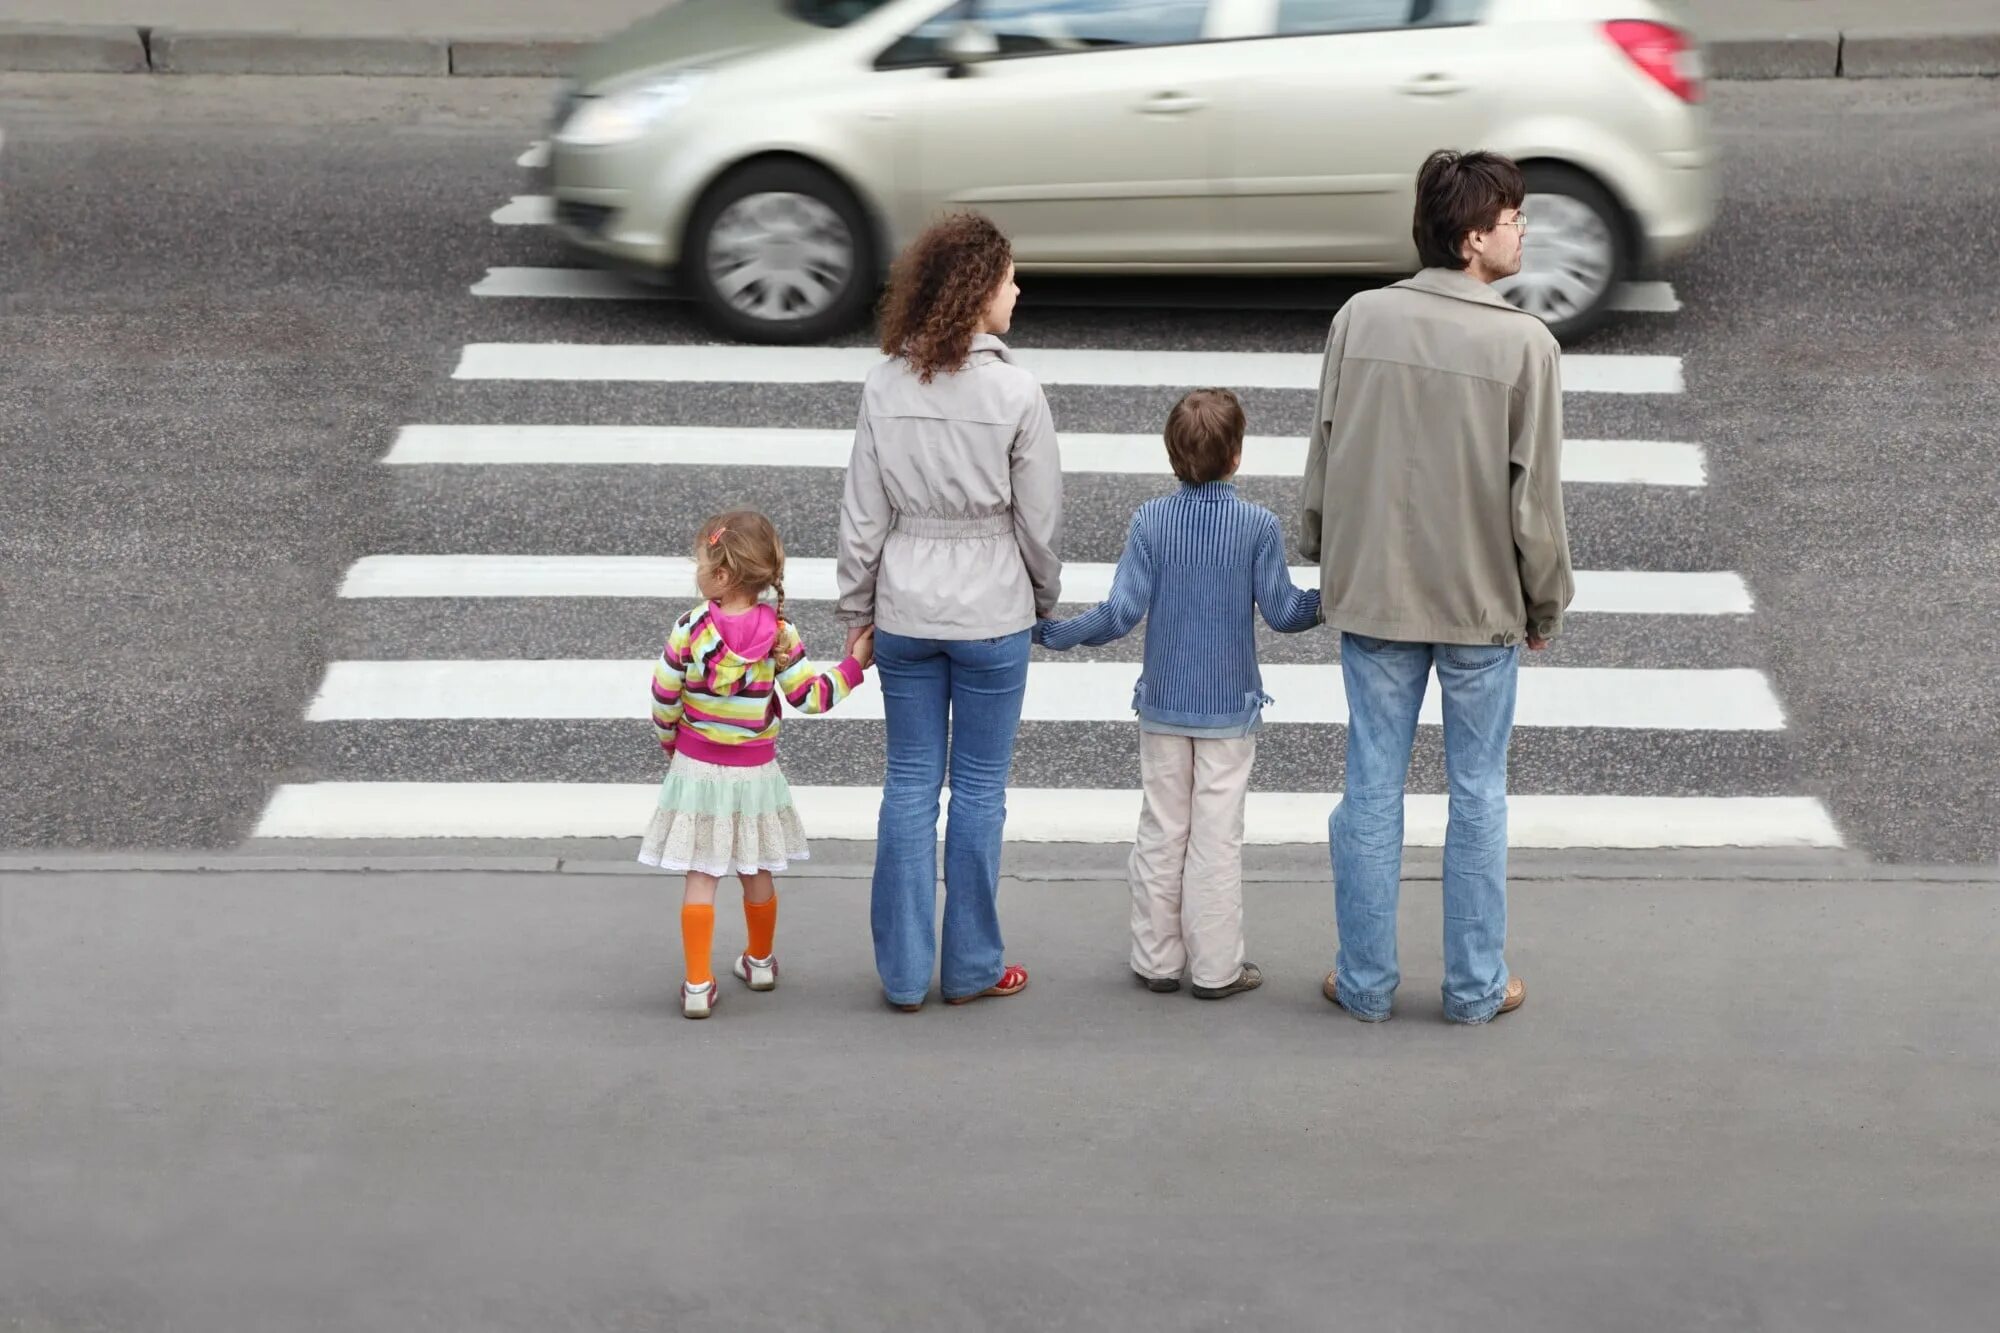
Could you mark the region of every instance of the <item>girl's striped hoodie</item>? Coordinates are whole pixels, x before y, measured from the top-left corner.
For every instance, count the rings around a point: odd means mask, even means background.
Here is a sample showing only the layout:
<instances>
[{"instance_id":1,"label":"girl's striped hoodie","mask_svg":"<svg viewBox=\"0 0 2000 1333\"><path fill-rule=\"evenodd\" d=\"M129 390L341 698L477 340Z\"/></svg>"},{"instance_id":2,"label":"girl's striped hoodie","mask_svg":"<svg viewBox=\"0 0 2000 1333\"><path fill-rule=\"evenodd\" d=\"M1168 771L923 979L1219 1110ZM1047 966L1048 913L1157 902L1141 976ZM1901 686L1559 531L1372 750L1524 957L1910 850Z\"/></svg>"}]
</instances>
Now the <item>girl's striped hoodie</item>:
<instances>
[{"instance_id":1,"label":"girl's striped hoodie","mask_svg":"<svg viewBox=\"0 0 2000 1333\"><path fill-rule=\"evenodd\" d=\"M687 612L675 622L654 670L651 717L662 750L712 764L747 767L772 761L780 725L780 693L799 713L816 714L830 710L863 681L863 669L849 656L830 671L821 672L809 658L794 626L778 620L774 608L764 603L745 615L725 617L713 601Z\"/></svg>"}]
</instances>

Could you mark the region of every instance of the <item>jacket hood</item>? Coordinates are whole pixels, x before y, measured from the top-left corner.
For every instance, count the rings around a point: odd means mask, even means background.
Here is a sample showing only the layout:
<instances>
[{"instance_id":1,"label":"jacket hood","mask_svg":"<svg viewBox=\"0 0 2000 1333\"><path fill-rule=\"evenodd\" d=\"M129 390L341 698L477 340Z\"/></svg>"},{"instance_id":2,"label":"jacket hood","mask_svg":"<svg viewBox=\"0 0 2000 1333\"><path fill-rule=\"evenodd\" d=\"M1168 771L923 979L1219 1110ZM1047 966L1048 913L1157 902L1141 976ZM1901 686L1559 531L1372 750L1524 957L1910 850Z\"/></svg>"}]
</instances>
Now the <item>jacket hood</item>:
<instances>
[{"instance_id":1,"label":"jacket hood","mask_svg":"<svg viewBox=\"0 0 2000 1333\"><path fill-rule=\"evenodd\" d=\"M769 656L775 645L778 631L775 609L767 604L759 604L752 613L730 625L717 605L711 602L704 612L717 628L717 640L708 653L691 664L687 679L705 692L718 697L731 697L738 691L752 667Z\"/></svg>"}]
</instances>

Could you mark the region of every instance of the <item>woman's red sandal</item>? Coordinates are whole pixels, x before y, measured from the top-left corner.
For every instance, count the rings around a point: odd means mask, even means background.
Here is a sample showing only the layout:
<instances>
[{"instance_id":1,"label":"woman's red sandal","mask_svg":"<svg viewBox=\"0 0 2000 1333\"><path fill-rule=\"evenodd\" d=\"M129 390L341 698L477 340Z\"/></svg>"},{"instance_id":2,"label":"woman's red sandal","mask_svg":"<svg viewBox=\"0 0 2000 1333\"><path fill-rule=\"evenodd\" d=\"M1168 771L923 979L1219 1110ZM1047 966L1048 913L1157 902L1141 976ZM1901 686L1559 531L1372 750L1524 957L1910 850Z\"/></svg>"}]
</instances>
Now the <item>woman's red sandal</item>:
<instances>
[{"instance_id":1,"label":"woman's red sandal","mask_svg":"<svg viewBox=\"0 0 2000 1333\"><path fill-rule=\"evenodd\" d=\"M949 1005L960 1006L982 998L1004 998L1019 994L1028 985L1028 972L1018 965L1009 964L1005 968L999 982L985 990L971 995L946 999Z\"/></svg>"}]
</instances>

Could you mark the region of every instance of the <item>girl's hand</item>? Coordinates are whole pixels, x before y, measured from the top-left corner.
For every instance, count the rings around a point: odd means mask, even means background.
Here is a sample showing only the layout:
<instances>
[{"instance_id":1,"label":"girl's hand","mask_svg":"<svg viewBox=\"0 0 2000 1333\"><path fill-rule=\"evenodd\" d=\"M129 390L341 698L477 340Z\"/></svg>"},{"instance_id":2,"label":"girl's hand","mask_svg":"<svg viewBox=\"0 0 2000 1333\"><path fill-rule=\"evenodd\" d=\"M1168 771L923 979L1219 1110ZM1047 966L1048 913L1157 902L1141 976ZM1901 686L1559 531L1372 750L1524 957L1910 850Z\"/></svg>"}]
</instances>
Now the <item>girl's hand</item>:
<instances>
[{"instance_id":1,"label":"girl's hand","mask_svg":"<svg viewBox=\"0 0 2000 1333\"><path fill-rule=\"evenodd\" d=\"M874 664L874 629L870 625L857 633L851 633L849 654L864 671Z\"/></svg>"}]
</instances>

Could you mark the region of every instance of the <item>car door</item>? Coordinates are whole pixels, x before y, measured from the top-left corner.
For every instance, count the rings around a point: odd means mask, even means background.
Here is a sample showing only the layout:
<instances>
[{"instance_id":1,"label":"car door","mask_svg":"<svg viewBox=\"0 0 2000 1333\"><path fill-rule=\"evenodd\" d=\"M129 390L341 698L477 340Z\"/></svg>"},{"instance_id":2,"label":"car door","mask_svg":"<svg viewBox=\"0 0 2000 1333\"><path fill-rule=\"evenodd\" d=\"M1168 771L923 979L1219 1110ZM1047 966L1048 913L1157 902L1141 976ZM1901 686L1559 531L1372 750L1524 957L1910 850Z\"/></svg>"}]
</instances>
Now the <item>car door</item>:
<instances>
[{"instance_id":1,"label":"car door","mask_svg":"<svg viewBox=\"0 0 2000 1333\"><path fill-rule=\"evenodd\" d=\"M1415 266L1411 221L1415 174L1428 153L1440 147L1478 147L1511 61L1493 42L1494 30L1475 24L1483 0L1271 0L1270 36L1218 46L1236 66L1225 161L1228 171L1219 259L1287 267L1361 268Z\"/></svg>"},{"instance_id":2,"label":"car door","mask_svg":"<svg viewBox=\"0 0 2000 1333\"><path fill-rule=\"evenodd\" d=\"M922 213L961 207L983 211L1009 235L1021 265L1089 267L1210 261L1220 218L1216 158L1221 146L1218 75L1208 64L1214 50L1203 43L1208 0L980 0L947 12L927 26L935 45L967 14L998 46L991 58L940 71L919 97L913 172Z\"/></svg>"}]
</instances>

